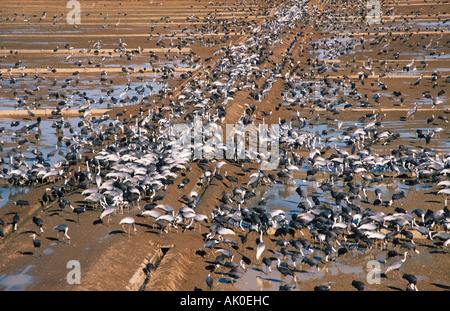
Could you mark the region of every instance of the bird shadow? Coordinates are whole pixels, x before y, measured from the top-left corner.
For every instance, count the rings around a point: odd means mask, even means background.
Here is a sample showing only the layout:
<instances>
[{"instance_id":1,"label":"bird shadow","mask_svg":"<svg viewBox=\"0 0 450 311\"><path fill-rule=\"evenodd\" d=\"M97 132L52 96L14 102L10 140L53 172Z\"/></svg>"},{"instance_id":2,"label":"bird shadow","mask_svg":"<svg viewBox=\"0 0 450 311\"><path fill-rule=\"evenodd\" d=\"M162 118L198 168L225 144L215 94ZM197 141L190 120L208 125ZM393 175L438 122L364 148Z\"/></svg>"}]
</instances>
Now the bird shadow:
<instances>
[{"instance_id":1,"label":"bird shadow","mask_svg":"<svg viewBox=\"0 0 450 311\"><path fill-rule=\"evenodd\" d=\"M446 290L450 290L450 286L442 284L436 283L430 283L430 284L439 288L445 289Z\"/></svg>"},{"instance_id":2,"label":"bird shadow","mask_svg":"<svg viewBox=\"0 0 450 311\"><path fill-rule=\"evenodd\" d=\"M164 233L160 231L162 230L159 230L151 228L151 229L143 231L146 233L153 234L161 236Z\"/></svg>"},{"instance_id":3,"label":"bird shadow","mask_svg":"<svg viewBox=\"0 0 450 311\"><path fill-rule=\"evenodd\" d=\"M432 249L436 249L436 245L431 245L420 243L420 246L426 248Z\"/></svg>"},{"instance_id":4,"label":"bird shadow","mask_svg":"<svg viewBox=\"0 0 450 311\"><path fill-rule=\"evenodd\" d=\"M104 223L102 219L98 218L100 219L97 219L93 221L93 225L102 224Z\"/></svg>"},{"instance_id":5,"label":"bird shadow","mask_svg":"<svg viewBox=\"0 0 450 311\"><path fill-rule=\"evenodd\" d=\"M33 234L33 233L38 235L40 234L37 234L37 232L33 230L26 230L28 231L23 231L18 234Z\"/></svg>"},{"instance_id":6,"label":"bird shadow","mask_svg":"<svg viewBox=\"0 0 450 311\"><path fill-rule=\"evenodd\" d=\"M195 254L200 256L204 258L207 254L208 253L204 250L197 250L195 253Z\"/></svg>"},{"instance_id":7,"label":"bird shadow","mask_svg":"<svg viewBox=\"0 0 450 311\"><path fill-rule=\"evenodd\" d=\"M429 251L430 254L446 254L447 252L443 250L432 250L434 251Z\"/></svg>"},{"instance_id":8,"label":"bird shadow","mask_svg":"<svg viewBox=\"0 0 450 311\"><path fill-rule=\"evenodd\" d=\"M296 273L316 273L316 271L308 270L301 269L295 268L292 270Z\"/></svg>"},{"instance_id":9,"label":"bird shadow","mask_svg":"<svg viewBox=\"0 0 450 311\"><path fill-rule=\"evenodd\" d=\"M426 192L425 195L437 195L438 193L438 191L429 191L431 192Z\"/></svg>"},{"instance_id":10,"label":"bird shadow","mask_svg":"<svg viewBox=\"0 0 450 311\"><path fill-rule=\"evenodd\" d=\"M279 279L273 278L264 277L259 275L256 277L259 278L264 281L279 283L283 283L284 281Z\"/></svg>"},{"instance_id":11,"label":"bird shadow","mask_svg":"<svg viewBox=\"0 0 450 311\"><path fill-rule=\"evenodd\" d=\"M51 241L58 242L59 242L59 239L54 237L46 237L46 239Z\"/></svg>"},{"instance_id":12,"label":"bird shadow","mask_svg":"<svg viewBox=\"0 0 450 311\"><path fill-rule=\"evenodd\" d=\"M109 234L109 235L122 234L129 234L123 230L112 230L114 231L110 231Z\"/></svg>"},{"instance_id":13,"label":"bird shadow","mask_svg":"<svg viewBox=\"0 0 450 311\"><path fill-rule=\"evenodd\" d=\"M52 213L48 215L50 216L55 216L58 215L59 217L61 212L62 214L62 210L60 209L55 209L51 210L48 210L49 213Z\"/></svg>"},{"instance_id":14,"label":"bird shadow","mask_svg":"<svg viewBox=\"0 0 450 311\"><path fill-rule=\"evenodd\" d=\"M386 286L389 288L393 290L399 291L403 291L403 289L393 286Z\"/></svg>"},{"instance_id":15,"label":"bird shadow","mask_svg":"<svg viewBox=\"0 0 450 311\"><path fill-rule=\"evenodd\" d=\"M34 253L30 251L18 251L18 253L20 253L22 255L33 255Z\"/></svg>"},{"instance_id":16,"label":"bird shadow","mask_svg":"<svg viewBox=\"0 0 450 311\"><path fill-rule=\"evenodd\" d=\"M135 225L141 227L148 229L154 228L152 226L152 225L147 224L145 223L141 223L135 222Z\"/></svg>"},{"instance_id":17,"label":"bird shadow","mask_svg":"<svg viewBox=\"0 0 450 311\"><path fill-rule=\"evenodd\" d=\"M15 212L9 212L7 213L3 214L5 215L14 215L17 213Z\"/></svg>"}]
</instances>

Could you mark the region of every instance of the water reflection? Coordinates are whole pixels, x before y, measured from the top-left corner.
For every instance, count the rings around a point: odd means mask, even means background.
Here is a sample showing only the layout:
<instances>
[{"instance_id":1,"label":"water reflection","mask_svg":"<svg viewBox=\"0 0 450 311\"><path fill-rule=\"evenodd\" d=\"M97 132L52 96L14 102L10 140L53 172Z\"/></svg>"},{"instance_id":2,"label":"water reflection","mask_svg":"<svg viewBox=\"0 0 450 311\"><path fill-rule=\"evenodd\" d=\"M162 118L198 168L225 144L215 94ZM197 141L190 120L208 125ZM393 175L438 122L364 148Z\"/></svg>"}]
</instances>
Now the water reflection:
<instances>
[{"instance_id":1,"label":"water reflection","mask_svg":"<svg viewBox=\"0 0 450 311\"><path fill-rule=\"evenodd\" d=\"M226 275L229 269L221 267L214 272L220 276L216 290L274 291L287 284L293 290L302 290L302 283L317 281L328 282L330 278L335 279L342 275L349 275L357 279L365 280L371 268L367 266L368 261L375 260L380 264L380 270L384 271L387 260L386 253L375 247L371 249L357 245L351 240L346 241L340 240L340 245L336 248L346 248L347 252L341 255L337 252L328 257L318 241L311 241L311 248L302 248L302 255L291 245L286 246L283 251L281 246L266 250L262 257L269 257L273 259L270 270L260 261L255 260L249 265L245 266L243 275L239 278L233 278ZM285 212L286 218L290 218L294 213L299 213L299 203L303 200L295 190L299 186L307 193L307 197L318 196L321 202L336 211L337 206L329 191L324 191L320 188L321 182L317 180L296 179L287 184L278 183L268 186L261 186L255 189L256 197L248 201L247 206L254 206L262 198L269 198L270 202L266 205L267 210L281 210ZM392 192L402 190L407 196L400 201L407 204L409 191L418 191L431 188L431 184L423 183L408 185L401 178L370 185L364 181L354 181L358 186L366 185L370 203L376 198L374 189L380 189L382 198L388 200ZM419 254L415 253L409 257L419 262L425 260L433 260L432 255L428 251L423 251ZM278 261L294 270L295 277L282 275L277 269ZM319 267L311 267L307 264L302 262L302 257L310 257L320 261ZM338 179L333 187L344 190L346 186L344 181ZM283 238L270 235L265 239L277 240ZM363 203L364 198L355 198L354 203ZM239 261L241 256L237 255L235 261ZM248 224L244 223L243 226L248 228Z\"/></svg>"}]
</instances>

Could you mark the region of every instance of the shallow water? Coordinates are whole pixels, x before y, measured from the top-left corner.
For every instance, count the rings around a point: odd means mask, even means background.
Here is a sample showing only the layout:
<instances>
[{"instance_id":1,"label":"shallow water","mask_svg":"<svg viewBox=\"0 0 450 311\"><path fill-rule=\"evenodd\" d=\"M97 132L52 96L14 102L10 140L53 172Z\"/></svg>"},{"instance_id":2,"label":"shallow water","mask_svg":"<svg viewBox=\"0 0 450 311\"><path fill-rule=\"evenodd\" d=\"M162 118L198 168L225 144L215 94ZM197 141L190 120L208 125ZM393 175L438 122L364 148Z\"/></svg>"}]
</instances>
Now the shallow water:
<instances>
[{"instance_id":1,"label":"shallow water","mask_svg":"<svg viewBox=\"0 0 450 311\"><path fill-rule=\"evenodd\" d=\"M1 187L0 188L0 209L10 201L14 201L24 194L31 190L27 187L15 187L3 186Z\"/></svg>"},{"instance_id":2,"label":"shallow water","mask_svg":"<svg viewBox=\"0 0 450 311\"><path fill-rule=\"evenodd\" d=\"M30 167L34 164L36 156L32 153L34 149L42 152L45 162L52 167L63 158L67 150L66 146L62 143L58 143L58 137L69 136L69 129L63 128L60 130L53 127L54 121L45 120L41 122L40 126L21 138L15 135L15 130L23 126L27 126L36 123L33 121L21 121L17 128L10 128L11 120L0 120L0 127L6 127L1 135L1 139L5 144L1 153L0 151L0 156L4 159L4 163L0 167L0 169L10 171L11 169L9 153L14 157L18 156L19 154L13 151L13 146L16 146L17 139L22 139L26 137L30 142L26 143L23 147L18 149L20 152L20 156L23 162ZM30 188L23 186L7 186L5 185L0 188L0 208L9 202L14 200L24 193L28 192ZM73 128L77 129L78 118L66 120ZM58 149L54 156L49 157L49 153L54 152L58 144ZM41 135L37 141L33 136L37 134ZM25 166L21 165L22 170ZM12 144L11 148L8 144Z\"/></svg>"},{"instance_id":3,"label":"shallow water","mask_svg":"<svg viewBox=\"0 0 450 311\"><path fill-rule=\"evenodd\" d=\"M267 246L261 258L270 256L274 259L270 271L259 261L253 256L251 265L245 267L243 277L236 279L231 278L226 275L229 269L221 267L215 271L218 282L216 289L221 290L237 289L241 290L260 291L264 290L269 291L279 290L280 286L286 284L296 286L293 290L302 290L302 283L320 280L324 283L328 281L330 276L352 275L357 279L364 280L369 277L368 273L373 268L370 261L374 260L379 263L379 269L385 269L386 251L381 252L375 247L370 250L363 248L358 248L353 243L340 241L348 249L348 253L342 256L337 257L336 252L332 257L336 259L325 262L325 254L319 247L318 242L311 241L313 247L309 249L303 249L303 255L320 260L319 269L311 268L306 264L301 264L301 254L297 260L295 267L291 257L292 252L299 252L291 246L287 246L288 252L286 256L280 252L281 246L268 250ZM318 196L320 201L334 210L337 207L329 192L323 192L319 187L319 183L315 181L309 181L305 179L296 179L287 184L278 183L268 186L261 186L255 189L256 197L247 202L247 206L254 206L262 197L271 199L267 205L267 210L282 210L288 219L295 213L299 213L298 204L303 200L294 190L300 185L309 198L314 195ZM376 198L374 192L375 188L381 189L381 196L383 200L389 200L393 191L405 191L406 197L400 201L407 205L409 191L417 191L431 188L432 185L424 183L408 186L401 179L391 182L380 183L375 185L369 183L367 192L370 202ZM433 255L425 248L418 247L420 254L413 253L409 260L420 262L433 260ZM283 276L277 269L277 259L281 259L281 265L287 265L295 271L296 285L292 276ZM335 191L345 191L343 181L339 180L334 184ZM262 239L278 239L273 236L266 236ZM360 199L356 199L354 203L359 204ZM418 275L418 279L424 279L425 277ZM243 227L249 227L244 222ZM236 258L240 258L236 251ZM336 249L341 246L334 245ZM368 290L372 290L368 284Z\"/></svg>"},{"instance_id":4,"label":"shallow water","mask_svg":"<svg viewBox=\"0 0 450 311\"><path fill-rule=\"evenodd\" d=\"M30 274L26 273L34 267L34 265L28 265L20 273L14 274L3 274L0 278L0 288L3 288L4 291L19 291L24 290L28 286L32 284L35 278Z\"/></svg>"},{"instance_id":5,"label":"shallow water","mask_svg":"<svg viewBox=\"0 0 450 311\"><path fill-rule=\"evenodd\" d=\"M100 73L96 76L83 76L76 84L76 76L68 77L72 80L63 91L68 96L67 104L70 109L77 109L87 103L85 98L94 99L91 103L91 109L109 108L116 106L124 106L134 104L142 100L143 97L157 94L167 83L163 82L158 78L146 74L142 82L135 82L129 81L129 87L122 83L114 84L110 84L108 80L122 77L118 75L107 75L108 81L103 83L98 87L93 87L93 84L99 83L100 77ZM3 91L0 95L0 110L7 110L16 109L17 102L8 93L20 89L24 89L33 90L38 84L41 90L34 95L29 96L24 92L17 91L17 98L25 102L32 112L34 108L33 101L36 97L44 97L45 100L38 101L39 108L55 108L62 99L50 98L45 98L48 94L62 91L58 89L68 80L55 77L55 79L59 79L56 86L52 87L53 78L46 78L38 83L31 75L22 78L17 77L17 82L12 84L8 81L4 81ZM106 95L108 91L112 94L110 96ZM28 96L28 100L24 100L24 96ZM112 97L116 97L117 101L112 100ZM24 104L22 104L20 109L23 109ZM131 98L135 98L132 102Z\"/></svg>"}]
</instances>

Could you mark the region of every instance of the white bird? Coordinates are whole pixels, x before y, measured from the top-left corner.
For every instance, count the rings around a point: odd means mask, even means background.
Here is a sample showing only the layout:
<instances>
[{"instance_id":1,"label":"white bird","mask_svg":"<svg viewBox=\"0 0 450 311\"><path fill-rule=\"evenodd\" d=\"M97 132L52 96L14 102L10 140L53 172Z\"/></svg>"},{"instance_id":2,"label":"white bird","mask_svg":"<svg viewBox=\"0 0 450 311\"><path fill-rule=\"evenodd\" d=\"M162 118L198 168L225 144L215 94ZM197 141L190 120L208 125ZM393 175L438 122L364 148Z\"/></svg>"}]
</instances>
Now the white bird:
<instances>
[{"instance_id":1,"label":"white bird","mask_svg":"<svg viewBox=\"0 0 450 311\"><path fill-rule=\"evenodd\" d=\"M219 161L221 162L217 162L214 167L214 174L216 171L220 171L221 167L225 164L227 163L224 161Z\"/></svg>"},{"instance_id":2,"label":"white bird","mask_svg":"<svg viewBox=\"0 0 450 311\"><path fill-rule=\"evenodd\" d=\"M172 215L168 214L164 215L162 215L156 218L156 221L161 220L162 220L166 221L170 223L174 222L176 218Z\"/></svg>"},{"instance_id":3,"label":"white bird","mask_svg":"<svg viewBox=\"0 0 450 311\"><path fill-rule=\"evenodd\" d=\"M162 215L159 211L153 210L144 210L146 211L142 211L141 215L144 216L148 216L156 219Z\"/></svg>"},{"instance_id":4,"label":"white bird","mask_svg":"<svg viewBox=\"0 0 450 311\"><path fill-rule=\"evenodd\" d=\"M131 227L133 227L135 233L137 230L135 226L135 219L133 217L129 216L126 217L125 217L118 223L121 224L123 226L124 224L128 224L129 226L128 234L130 238L130 235Z\"/></svg>"},{"instance_id":5,"label":"white bird","mask_svg":"<svg viewBox=\"0 0 450 311\"><path fill-rule=\"evenodd\" d=\"M108 216L109 216L108 218L108 222L109 224L110 216L113 212L114 214L115 208L115 206L110 206L106 207L100 216L100 219L103 219L103 217Z\"/></svg>"},{"instance_id":6,"label":"white bird","mask_svg":"<svg viewBox=\"0 0 450 311\"><path fill-rule=\"evenodd\" d=\"M95 180L97 187L101 188L99 187L101 187L102 179L100 174L100 170L95 176Z\"/></svg>"},{"instance_id":7,"label":"white bird","mask_svg":"<svg viewBox=\"0 0 450 311\"><path fill-rule=\"evenodd\" d=\"M216 232L220 237L223 237L225 235L235 235L235 232L232 230L228 228L221 227L217 229Z\"/></svg>"},{"instance_id":8,"label":"white bird","mask_svg":"<svg viewBox=\"0 0 450 311\"><path fill-rule=\"evenodd\" d=\"M174 216L174 211L173 207L167 204L158 204L155 208L161 209L167 213L173 214L171 215Z\"/></svg>"},{"instance_id":9,"label":"white bird","mask_svg":"<svg viewBox=\"0 0 450 311\"><path fill-rule=\"evenodd\" d=\"M205 215L201 214L197 214L189 212L181 214L183 215L181 216L186 219L191 219L190 223L185 227L184 231L188 230L192 225L195 221L194 229L195 228L197 223L199 223L203 221L208 221L208 217Z\"/></svg>"},{"instance_id":10,"label":"white bird","mask_svg":"<svg viewBox=\"0 0 450 311\"><path fill-rule=\"evenodd\" d=\"M450 180L445 180L440 182L436 185L439 187L442 186L450 188Z\"/></svg>"},{"instance_id":11,"label":"white bird","mask_svg":"<svg viewBox=\"0 0 450 311\"><path fill-rule=\"evenodd\" d=\"M260 257L265 249L265 243L263 241L262 236L263 232L261 230L258 246L257 244L256 254L256 258L258 261Z\"/></svg>"},{"instance_id":12,"label":"white bird","mask_svg":"<svg viewBox=\"0 0 450 311\"><path fill-rule=\"evenodd\" d=\"M376 239L384 243L385 243L386 234L385 234L381 232L375 232L367 231L363 233L369 238L372 239Z\"/></svg>"},{"instance_id":13,"label":"white bird","mask_svg":"<svg viewBox=\"0 0 450 311\"><path fill-rule=\"evenodd\" d=\"M358 227L358 229L363 230L371 231L375 231L377 228L377 226L373 223L368 223L364 224Z\"/></svg>"},{"instance_id":14,"label":"white bird","mask_svg":"<svg viewBox=\"0 0 450 311\"><path fill-rule=\"evenodd\" d=\"M440 190L439 189L438 194L441 194L450 195L450 189L448 188Z\"/></svg>"},{"instance_id":15,"label":"white bird","mask_svg":"<svg viewBox=\"0 0 450 311\"><path fill-rule=\"evenodd\" d=\"M197 198L198 197L198 193L196 191L192 191L191 190L190 195L192 198Z\"/></svg>"}]
</instances>

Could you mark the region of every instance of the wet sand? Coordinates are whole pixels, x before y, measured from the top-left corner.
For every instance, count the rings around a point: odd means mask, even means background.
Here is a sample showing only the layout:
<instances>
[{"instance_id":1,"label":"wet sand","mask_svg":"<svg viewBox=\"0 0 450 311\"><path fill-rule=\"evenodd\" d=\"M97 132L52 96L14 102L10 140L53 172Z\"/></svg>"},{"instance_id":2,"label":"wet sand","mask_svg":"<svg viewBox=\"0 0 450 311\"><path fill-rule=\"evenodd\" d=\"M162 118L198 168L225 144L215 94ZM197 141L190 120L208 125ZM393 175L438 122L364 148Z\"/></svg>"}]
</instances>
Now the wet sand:
<instances>
[{"instance_id":1,"label":"wet sand","mask_svg":"<svg viewBox=\"0 0 450 311\"><path fill-rule=\"evenodd\" d=\"M154 291L207 289L205 281L215 257L199 252L211 223L202 223L199 227L183 232L183 225L166 233L153 226L153 220L139 216L144 205L152 200L144 196L139 204L140 210L134 205L122 215L113 215L108 223L98 221L101 210L89 205L78 221L77 215L68 209L61 213L57 201L42 208L41 199L45 189L54 183L49 183L32 189L24 198L30 201L31 207L19 207L10 202L0 209L1 217L8 223L4 228L7 237L0 243L1 262L0 285L5 289L63 291L76 290L140 290ZM447 94L441 97L444 102L435 108L423 97L424 91L435 99L441 90L448 92L447 74L449 45L448 24L438 25L446 31L427 29L394 32L403 20L400 16L413 20L411 11L419 10L424 18L436 22L441 14L446 14L438 3L413 1L414 8L405 7L401 1L382 5L384 12L393 6L396 18L383 17L383 30L374 29L377 25L362 30L353 23L340 35L348 39L364 37L365 43L359 45L350 53L336 56L331 62L314 58L327 48L320 44L312 47L311 43L331 37L323 25L308 25L299 34L300 20L281 36L282 41L271 47L270 61L280 63L294 37L299 39L291 54L293 64L300 60L301 69L297 73L296 81L318 81L328 75L330 80L337 79L356 83L361 97L370 103L365 108L355 96L340 94L353 106L337 111L321 103L285 103L281 92L288 90L285 79L279 78L261 102L251 99L248 90L239 91L229 103L224 124L236 124L249 104L256 104L256 123L278 123L279 118L289 120L298 113L312 123L321 122L329 128L335 128L335 119L356 123L372 111L380 111L386 124L399 125L402 133L414 134L416 125L402 119L415 101L421 103L413 121L427 128L443 127L444 132L429 144L410 135L388 144L373 147L378 154L385 154L402 144L419 149L437 147L441 156L449 151L450 134L448 124L438 119L437 115L448 116ZM145 5L133 2L128 8L123 0L121 9L110 2L96 2L95 7L82 7L83 14L90 12L86 22L77 26L78 33L70 36L56 33L74 29L60 20L53 26L49 19L65 9L64 1L55 1L49 6L10 6L2 12L4 28L0 34L4 51L19 50L2 60L2 77L8 79L7 68L21 60L31 76L34 68L66 68L59 73L62 80L77 70L81 81L91 78L82 68L91 66L96 82L103 67L93 67L99 63L98 55L91 55L93 64L89 65L84 58L82 67L73 64L77 58L76 53L68 63L63 60L70 52L56 56L50 52L21 54L20 49L37 49L33 42L45 42L44 49L62 48L67 41L75 48L88 49L99 39L105 49L118 49L119 39L126 41L129 49L143 48L144 52L129 60L113 57L108 64L119 72L108 74L116 83L139 76L150 82L155 77L150 68L160 68L160 63L147 66L148 50L158 48L156 39L143 42L149 35L149 26L137 29L143 17L156 22L153 36L174 38L173 33L186 27L195 34L194 24L189 19L192 14L202 19L210 13L219 18L230 20L242 18L254 19L261 23L272 15L275 4L237 5L232 1L223 6L208 5L205 1L196 2L170 1L170 10L163 5L144 10ZM403 271L419 277L418 290L447 290L450 285L448 249L436 246L429 240L416 235L415 239L420 254L412 253L399 273L382 279L380 284L366 284L368 290L404 290L407 284L400 278ZM350 282L355 279L366 282L368 260L383 260L386 251L373 249L363 253L348 254L320 266L321 272L311 272L306 264L298 269L298 290L313 290L314 286L332 282L332 290L354 290ZM238 178L238 184L214 180L207 187L199 181L203 171L193 162L191 172L182 172L167 189L167 195L163 202L177 208L184 206L180 198L194 190L203 195L195 209L196 213L208 215L220 203L218 199L223 191L231 191L237 184L245 187L250 173L243 174L239 164L228 160L224 167L228 174ZM229 29L226 35L220 27L216 32L198 36L202 39L182 46L191 50L180 53L193 53L200 61L186 65L194 69L191 76L200 78L206 65L214 68L222 55L212 55L222 47L245 42L252 33L245 28ZM215 290L276 290L284 282L291 284L292 280L276 274L266 275L254 256L258 233L249 233L248 245L235 248L237 262L244 256L252 259L247 274L233 285L220 283L215 286ZM420 207L435 210L443 209L444 197L436 195L437 188L426 190L409 190L407 198L388 207L376 207L358 200L361 206L389 214L398 206L409 210ZM441 56L436 60L429 59L419 88L412 86L418 75L395 76L412 57L419 59ZM170 98L160 99L155 96L146 100L146 104L107 108L111 119L126 108L127 114L134 115L143 107L170 105ZM39 234L42 244L39 257L35 253L30 235L38 232L31 219L34 214L45 220L44 232ZM71 259L81 262L82 284L69 284L66 279L69 270L66 265ZM34 36L24 30L31 25L16 18L16 22L6 21L5 17L14 18L14 12L26 14L26 19L46 34ZM59 242L53 227L61 222L69 225L70 243ZM169 76L165 80L174 90L173 98L178 98L181 87L187 85L187 80ZM75 207L86 206L79 188L65 194ZM1 280L21 273L29 277L16 287L1 284ZM128 227L119 225L119 220L128 215L135 217L137 232L128 235ZM278 254L277 237L269 234L265 239L267 253ZM346 11L327 2L312 1L310 5L324 12L328 10ZM325 64L336 69L312 76L297 76ZM143 73L125 74L118 70L121 66L148 67ZM2 98L13 98L13 92L27 86L2 87ZM14 211L22 217L18 230L12 233L10 224ZM143 269L147 263L153 263L157 268L148 279ZM438 69L442 75L436 82L437 86L433 88L432 73ZM378 92L386 92L377 104L371 97ZM392 95L393 90L401 90L404 103ZM192 181L183 188L177 188L185 176ZM10 31L20 31L22 26L25 33L11 38ZM218 269L213 274L216 281L220 279L224 270ZM47 79L60 78L51 73L38 75ZM359 79L361 70L367 74L364 86ZM425 122L433 113L437 117L431 125ZM387 84L388 91L380 91L379 82ZM295 173L295 178L306 178L306 172ZM109 13L107 20L98 16L101 11ZM72 168L71 175L80 167L85 170L84 163ZM31 96L45 95L46 90L41 89ZM263 117L261 111L273 111L269 117ZM258 170L257 163L245 163L249 167ZM48 17L43 21L38 20L44 10ZM265 78L257 78L255 82L261 86ZM208 38L217 40L207 48ZM372 64L373 75L364 66ZM165 23L164 16L169 16L172 23ZM384 45L370 45L377 39ZM164 59L170 56L155 51ZM392 56L396 51L400 54L398 59ZM318 121L313 121L317 115L322 116ZM415 66L425 65L417 60ZM308 154L305 149L298 154ZM238 228L236 239L241 235ZM108 27L99 29L108 22ZM205 163L213 168L214 163ZM166 39L168 45L173 39Z\"/></svg>"}]
</instances>

